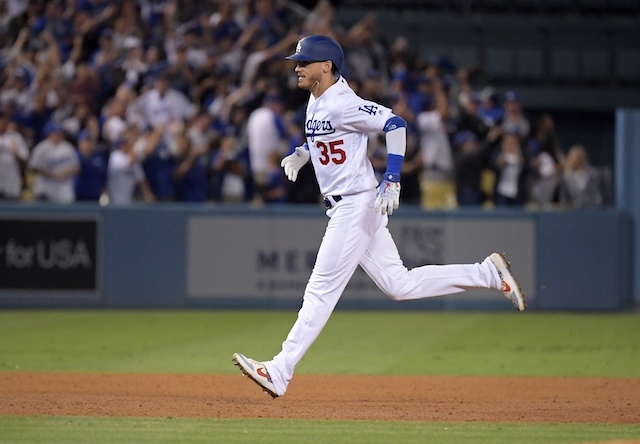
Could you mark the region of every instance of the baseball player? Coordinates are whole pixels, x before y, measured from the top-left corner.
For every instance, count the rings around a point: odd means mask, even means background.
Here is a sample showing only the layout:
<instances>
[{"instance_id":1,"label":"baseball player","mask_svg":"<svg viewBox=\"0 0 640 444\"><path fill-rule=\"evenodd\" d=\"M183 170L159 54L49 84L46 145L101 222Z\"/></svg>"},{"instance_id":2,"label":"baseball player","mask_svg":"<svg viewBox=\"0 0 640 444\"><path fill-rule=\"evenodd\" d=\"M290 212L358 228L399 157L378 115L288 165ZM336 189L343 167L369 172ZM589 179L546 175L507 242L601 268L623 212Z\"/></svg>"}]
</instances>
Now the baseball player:
<instances>
[{"instance_id":1,"label":"baseball player","mask_svg":"<svg viewBox=\"0 0 640 444\"><path fill-rule=\"evenodd\" d=\"M409 270L404 266L387 226L388 218L399 205L400 172L406 145L406 122L385 107L357 96L340 74L344 58L342 47L334 40L326 36L315 35L305 37L298 42L295 54L286 58L297 61L298 86L311 93L306 110L306 143L281 161L288 180L295 181L300 169L311 159L327 211L329 221L317 255L316 262L304 293L303 303L295 323L282 345L282 349L272 360L260 362L235 352L233 362L266 392L275 399L285 393L297 365L325 325L348 282L359 264L387 296L395 300L408 300L452 294L472 288L492 288L501 291L520 312L526 308L525 298L503 255L493 253L480 263L458 265L424 266ZM367 133L385 132L387 151L387 166L383 181L378 186L373 169L367 157Z\"/></svg>"}]
</instances>

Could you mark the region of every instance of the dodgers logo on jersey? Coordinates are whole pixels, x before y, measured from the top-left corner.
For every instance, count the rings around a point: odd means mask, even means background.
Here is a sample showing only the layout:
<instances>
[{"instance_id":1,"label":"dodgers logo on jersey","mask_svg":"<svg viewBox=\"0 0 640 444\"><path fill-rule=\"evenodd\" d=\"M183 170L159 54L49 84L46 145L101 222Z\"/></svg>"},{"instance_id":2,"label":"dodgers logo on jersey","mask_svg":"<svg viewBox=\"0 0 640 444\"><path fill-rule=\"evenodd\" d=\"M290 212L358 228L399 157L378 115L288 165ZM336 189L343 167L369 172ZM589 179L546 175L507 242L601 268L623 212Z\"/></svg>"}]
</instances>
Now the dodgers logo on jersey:
<instances>
[{"instance_id":1,"label":"dodgers logo on jersey","mask_svg":"<svg viewBox=\"0 0 640 444\"><path fill-rule=\"evenodd\" d=\"M378 107L374 105L363 105L358 108L359 110L369 114L370 115L374 115L377 113Z\"/></svg>"},{"instance_id":2,"label":"dodgers logo on jersey","mask_svg":"<svg viewBox=\"0 0 640 444\"><path fill-rule=\"evenodd\" d=\"M320 136L332 134L336 131L333 127L330 120L316 120L315 115L308 119L305 125L306 132L306 136L313 140L315 136Z\"/></svg>"}]
</instances>

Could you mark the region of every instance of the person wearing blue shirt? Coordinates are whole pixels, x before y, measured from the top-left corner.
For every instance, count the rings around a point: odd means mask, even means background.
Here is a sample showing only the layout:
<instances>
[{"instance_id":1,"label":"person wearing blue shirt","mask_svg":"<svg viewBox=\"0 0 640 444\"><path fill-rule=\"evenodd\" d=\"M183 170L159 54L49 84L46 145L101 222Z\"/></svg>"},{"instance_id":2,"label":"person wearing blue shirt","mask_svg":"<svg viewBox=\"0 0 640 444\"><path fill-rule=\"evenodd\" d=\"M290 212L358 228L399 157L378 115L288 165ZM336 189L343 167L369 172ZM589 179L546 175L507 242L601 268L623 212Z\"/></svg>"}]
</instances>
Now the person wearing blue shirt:
<instances>
[{"instance_id":1,"label":"person wearing blue shirt","mask_svg":"<svg viewBox=\"0 0 640 444\"><path fill-rule=\"evenodd\" d=\"M76 176L74 185L77 201L98 201L104 190L106 184L107 162L107 156L105 150L98 150L96 146L96 142L92 139L88 130L83 130L77 136L78 155L80 164L80 173Z\"/></svg>"},{"instance_id":2,"label":"person wearing blue shirt","mask_svg":"<svg viewBox=\"0 0 640 444\"><path fill-rule=\"evenodd\" d=\"M175 200L181 202L206 202L209 190L206 167L203 163L203 154L199 148L192 146L191 142L186 134L177 135L176 143L178 144L176 159L176 166L173 173L173 177L175 185Z\"/></svg>"}]
</instances>

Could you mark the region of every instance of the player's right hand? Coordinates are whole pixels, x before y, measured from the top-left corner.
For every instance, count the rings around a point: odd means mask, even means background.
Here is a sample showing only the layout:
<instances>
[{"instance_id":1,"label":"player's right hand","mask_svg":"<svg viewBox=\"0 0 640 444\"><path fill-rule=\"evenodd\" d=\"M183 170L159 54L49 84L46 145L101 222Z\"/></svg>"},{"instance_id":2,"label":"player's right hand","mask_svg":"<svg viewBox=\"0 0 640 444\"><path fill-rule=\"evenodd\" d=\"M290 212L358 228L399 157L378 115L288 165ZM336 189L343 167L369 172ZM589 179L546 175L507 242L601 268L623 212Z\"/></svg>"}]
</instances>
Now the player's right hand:
<instances>
[{"instance_id":1,"label":"player's right hand","mask_svg":"<svg viewBox=\"0 0 640 444\"><path fill-rule=\"evenodd\" d=\"M393 211L399 207L399 198L401 186L399 182L392 182L384 179L378 188L376 200L374 204L374 211L379 212L380 211L382 215L392 215Z\"/></svg>"},{"instance_id":2,"label":"player's right hand","mask_svg":"<svg viewBox=\"0 0 640 444\"><path fill-rule=\"evenodd\" d=\"M282 159L281 165L284 169L284 173L290 181L295 182L297 178L299 170L307 163L310 157L310 153L305 146L298 146L292 154Z\"/></svg>"}]
</instances>

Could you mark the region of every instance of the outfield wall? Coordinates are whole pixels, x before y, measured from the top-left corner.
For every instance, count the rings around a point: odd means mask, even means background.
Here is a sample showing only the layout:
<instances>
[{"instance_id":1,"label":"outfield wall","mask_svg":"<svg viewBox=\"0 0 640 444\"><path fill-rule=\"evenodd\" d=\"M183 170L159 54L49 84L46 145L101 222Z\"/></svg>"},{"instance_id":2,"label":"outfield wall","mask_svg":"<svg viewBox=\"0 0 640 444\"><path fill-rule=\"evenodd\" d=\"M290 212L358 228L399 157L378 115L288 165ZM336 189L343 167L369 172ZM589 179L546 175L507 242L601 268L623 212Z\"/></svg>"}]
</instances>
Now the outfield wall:
<instances>
[{"instance_id":1,"label":"outfield wall","mask_svg":"<svg viewBox=\"0 0 640 444\"><path fill-rule=\"evenodd\" d=\"M0 307L212 308L297 308L327 222L322 207L282 206L257 208L160 204L120 208L87 205L3 204L0 208ZM390 229L407 266L481 261L491 251L507 251L533 310L622 310L632 303L631 223L626 213L612 209L586 212L540 212L464 210L445 212L426 212L416 208L403 207L391 217ZM511 308L497 292L477 289L457 295L403 303L393 302L380 292L361 269L354 276L339 304L339 308L397 308L506 310Z\"/></svg>"}]
</instances>

